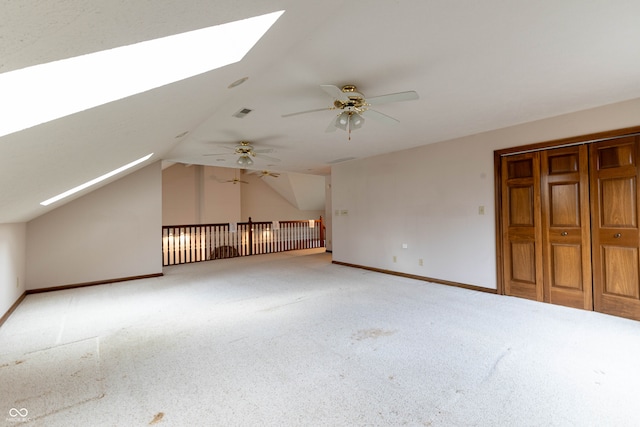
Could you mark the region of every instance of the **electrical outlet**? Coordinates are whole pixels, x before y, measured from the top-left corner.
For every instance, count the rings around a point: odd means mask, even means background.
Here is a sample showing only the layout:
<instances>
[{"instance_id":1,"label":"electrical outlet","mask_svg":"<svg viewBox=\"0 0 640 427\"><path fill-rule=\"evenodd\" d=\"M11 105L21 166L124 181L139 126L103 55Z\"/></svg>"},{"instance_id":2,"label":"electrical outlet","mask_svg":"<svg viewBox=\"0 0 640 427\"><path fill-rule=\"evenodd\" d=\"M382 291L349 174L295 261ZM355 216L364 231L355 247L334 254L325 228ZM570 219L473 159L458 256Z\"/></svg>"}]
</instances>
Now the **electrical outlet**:
<instances>
[{"instance_id":1,"label":"electrical outlet","mask_svg":"<svg viewBox=\"0 0 640 427\"><path fill-rule=\"evenodd\" d=\"M421 266L423 266L423 259L419 259L418 261L418 265Z\"/></svg>"},{"instance_id":2,"label":"electrical outlet","mask_svg":"<svg viewBox=\"0 0 640 427\"><path fill-rule=\"evenodd\" d=\"M478 210L478 214L480 215L484 215L485 213L485 207L483 206L479 206Z\"/></svg>"},{"instance_id":3,"label":"electrical outlet","mask_svg":"<svg viewBox=\"0 0 640 427\"><path fill-rule=\"evenodd\" d=\"M406 249L408 248L408 244L407 243L403 243L402 245L402 249Z\"/></svg>"},{"instance_id":4,"label":"electrical outlet","mask_svg":"<svg viewBox=\"0 0 640 427\"><path fill-rule=\"evenodd\" d=\"M393 262L396 263L397 262L397 258L394 254L393 258Z\"/></svg>"}]
</instances>

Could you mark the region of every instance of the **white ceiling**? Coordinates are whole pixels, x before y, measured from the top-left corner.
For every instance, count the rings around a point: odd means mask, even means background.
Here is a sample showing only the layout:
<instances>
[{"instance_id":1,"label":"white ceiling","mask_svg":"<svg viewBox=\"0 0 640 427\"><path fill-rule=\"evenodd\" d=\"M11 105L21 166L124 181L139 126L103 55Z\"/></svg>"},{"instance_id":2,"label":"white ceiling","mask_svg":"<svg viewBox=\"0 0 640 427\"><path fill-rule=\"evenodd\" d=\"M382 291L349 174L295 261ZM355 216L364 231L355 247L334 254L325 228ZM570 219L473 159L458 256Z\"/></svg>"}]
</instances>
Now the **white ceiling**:
<instances>
[{"instance_id":1,"label":"white ceiling","mask_svg":"<svg viewBox=\"0 0 640 427\"><path fill-rule=\"evenodd\" d=\"M0 138L0 223L27 221L57 206L41 207L39 202L152 152L156 154L148 163L161 159L187 163L234 167L234 156L202 156L246 139L257 148L272 148L280 163L256 160L254 168L325 175L330 173L330 163L336 159L367 157L634 98L640 97L640 2L636 0L487 0L483 1L419 0L157 0L153 2L124 0L60 0L53 2L23 0L0 4L0 72L192 30L283 9L285 14L241 62L169 85ZM325 111L282 119L281 114L331 106L332 100L321 90L319 84L355 84L367 97L415 89L420 100L381 105L375 109L402 120L399 125L386 125L370 120L348 140L345 131L324 132L335 112ZM243 107L254 110L242 120L231 116ZM245 76L250 78L240 86L228 89L230 83ZM37 94L25 94L25 102L38 103Z\"/></svg>"}]
</instances>

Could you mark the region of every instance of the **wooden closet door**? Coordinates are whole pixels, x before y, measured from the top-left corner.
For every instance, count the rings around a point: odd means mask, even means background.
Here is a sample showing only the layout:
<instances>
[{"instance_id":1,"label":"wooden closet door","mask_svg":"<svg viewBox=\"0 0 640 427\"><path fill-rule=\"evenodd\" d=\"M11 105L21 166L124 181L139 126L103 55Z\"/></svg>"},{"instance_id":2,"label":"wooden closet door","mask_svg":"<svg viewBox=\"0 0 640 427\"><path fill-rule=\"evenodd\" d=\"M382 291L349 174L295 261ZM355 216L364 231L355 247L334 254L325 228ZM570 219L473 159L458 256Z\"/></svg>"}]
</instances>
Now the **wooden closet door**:
<instances>
[{"instance_id":1,"label":"wooden closet door","mask_svg":"<svg viewBox=\"0 0 640 427\"><path fill-rule=\"evenodd\" d=\"M544 301L564 306L592 310L591 249L589 199L589 177L588 148L583 145L570 147L546 150L541 152L541 189L543 228Z\"/></svg>"},{"instance_id":2,"label":"wooden closet door","mask_svg":"<svg viewBox=\"0 0 640 427\"><path fill-rule=\"evenodd\" d=\"M501 158L502 229L503 265L504 290L506 295L522 297L539 301L543 301L542 249L540 205L540 176L539 153L528 153L519 155L509 156Z\"/></svg>"},{"instance_id":3,"label":"wooden closet door","mask_svg":"<svg viewBox=\"0 0 640 427\"><path fill-rule=\"evenodd\" d=\"M596 311L640 320L640 274L638 208L638 169L639 141L637 135L591 144L591 195L593 255L594 305Z\"/></svg>"}]
</instances>

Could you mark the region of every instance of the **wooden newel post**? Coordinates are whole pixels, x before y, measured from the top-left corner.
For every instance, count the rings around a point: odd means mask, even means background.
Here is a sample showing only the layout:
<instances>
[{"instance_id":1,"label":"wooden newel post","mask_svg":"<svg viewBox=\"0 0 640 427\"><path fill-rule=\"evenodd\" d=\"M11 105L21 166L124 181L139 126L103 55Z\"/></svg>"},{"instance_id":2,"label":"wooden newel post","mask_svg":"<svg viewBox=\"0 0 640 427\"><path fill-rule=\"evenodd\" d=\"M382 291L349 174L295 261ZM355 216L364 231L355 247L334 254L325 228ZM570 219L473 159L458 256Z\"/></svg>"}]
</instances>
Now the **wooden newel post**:
<instances>
[{"instance_id":1,"label":"wooden newel post","mask_svg":"<svg viewBox=\"0 0 640 427\"><path fill-rule=\"evenodd\" d=\"M322 216L320 216L319 221L319 231L320 247L325 247L325 231L324 224Z\"/></svg>"},{"instance_id":2,"label":"wooden newel post","mask_svg":"<svg viewBox=\"0 0 640 427\"><path fill-rule=\"evenodd\" d=\"M249 250L248 248L249 255L253 255L253 228L252 221L251 217L249 217L248 222L248 242Z\"/></svg>"}]
</instances>

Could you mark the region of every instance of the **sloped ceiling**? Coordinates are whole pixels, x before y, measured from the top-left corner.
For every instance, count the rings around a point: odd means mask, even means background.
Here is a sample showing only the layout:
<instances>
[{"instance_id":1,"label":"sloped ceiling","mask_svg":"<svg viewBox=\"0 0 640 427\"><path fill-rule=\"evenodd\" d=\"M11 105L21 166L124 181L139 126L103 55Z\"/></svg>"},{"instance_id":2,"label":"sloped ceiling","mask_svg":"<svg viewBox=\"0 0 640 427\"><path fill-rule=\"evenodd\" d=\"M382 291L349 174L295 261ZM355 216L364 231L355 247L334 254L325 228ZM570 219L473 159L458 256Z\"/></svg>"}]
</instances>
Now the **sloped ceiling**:
<instances>
[{"instance_id":1,"label":"sloped ceiling","mask_svg":"<svg viewBox=\"0 0 640 427\"><path fill-rule=\"evenodd\" d=\"M304 211L323 210L325 206L325 178L321 176L293 173L286 173L281 175L276 179L268 177L264 179L265 183L271 187L293 205L299 209Z\"/></svg>"},{"instance_id":2,"label":"sloped ceiling","mask_svg":"<svg viewBox=\"0 0 640 427\"><path fill-rule=\"evenodd\" d=\"M152 2L69 0L50 2L26 0L0 3L0 73L280 10L287 11L257 45L238 63L0 138L0 223L28 221L60 205L40 206L43 200L148 154L156 153L148 162L163 160L236 168L234 156L204 156L246 139L259 148L271 148L277 161L257 159L252 168L301 174L328 175L333 160L368 157L602 105L640 97L640 24L640 2L633 0L586 1L578 0L487 0L482 2L437 0L312 0L159 0ZM332 100L320 89L319 84L355 84L367 97L409 90L417 90L420 100L382 105L375 109L400 120L400 125L385 125L369 120L348 141L346 132L324 132L336 112L324 111L282 119L282 114L331 106ZM23 103L39 103L38 93L25 94ZM241 120L232 115L244 107L253 111ZM227 86L244 76L249 79L233 89Z\"/></svg>"}]
</instances>

